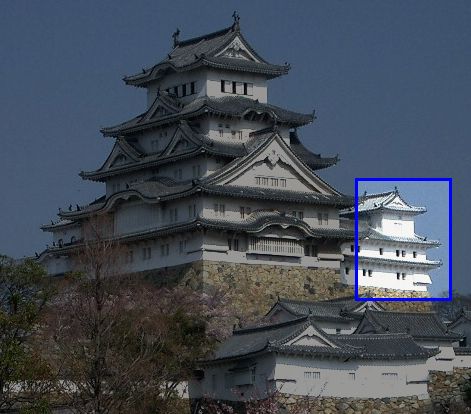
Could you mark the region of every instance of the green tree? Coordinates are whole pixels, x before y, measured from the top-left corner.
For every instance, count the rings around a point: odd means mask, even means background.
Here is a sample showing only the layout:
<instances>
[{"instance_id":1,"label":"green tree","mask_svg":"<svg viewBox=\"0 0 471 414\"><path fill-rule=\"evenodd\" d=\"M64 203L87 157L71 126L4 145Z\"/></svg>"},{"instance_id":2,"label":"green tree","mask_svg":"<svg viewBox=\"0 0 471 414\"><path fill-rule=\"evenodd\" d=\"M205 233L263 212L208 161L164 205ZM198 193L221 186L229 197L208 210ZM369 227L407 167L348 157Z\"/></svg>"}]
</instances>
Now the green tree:
<instances>
[{"instance_id":1,"label":"green tree","mask_svg":"<svg viewBox=\"0 0 471 414\"><path fill-rule=\"evenodd\" d=\"M41 321L45 308L53 293L51 286L43 268L33 260L26 260L19 262L5 256L0 256L0 409L15 407L27 408L36 404L43 399L50 389L51 385L51 373L48 365L42 357L34 339L35 335L41 331Z\"/></svg>"}]
</instances>

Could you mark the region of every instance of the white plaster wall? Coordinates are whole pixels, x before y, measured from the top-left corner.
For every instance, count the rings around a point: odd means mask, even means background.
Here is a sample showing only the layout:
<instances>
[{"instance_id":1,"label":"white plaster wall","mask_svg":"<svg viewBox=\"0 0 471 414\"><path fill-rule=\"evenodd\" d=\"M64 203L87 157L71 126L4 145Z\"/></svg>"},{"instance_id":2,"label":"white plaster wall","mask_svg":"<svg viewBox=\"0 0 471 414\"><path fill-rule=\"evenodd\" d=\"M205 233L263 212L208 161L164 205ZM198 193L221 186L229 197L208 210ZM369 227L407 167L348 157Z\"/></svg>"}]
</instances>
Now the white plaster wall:
<instances>
[{"instance_id":1,"label":"white plaster wall","mask_svg":"<svg viewBox=\"0 0 471 414\"><path fill-rule=\"evenodd\" d=\"M241 96L255 100L257 99L262 103L267 103L267 82L264 76L249 73L245 73L236 71L208 70L207 73L206 94L211 97L234 96ZM221 80L226 80L240 82L246 82L253 83L253 96L238 95L230 93L225 93L221 92Z\"/></svg>"},{"instance_id":2,"label":"white plaster wall","mask_svg":"<svg viewBox=\"0 0 471 414\"><path fill-rule=\"evenodd\" d=\"M310 204L291 203L266 200L236 199L232 197L203 196L202 200L203 204L202 216L209 218L222 218L214 213L214 204L225 204L225 212L224 219L234 221L242 220L240 213L240 207L250 208L253 213L257 210L275 210L289 214L300 211L303 213L305 222L314 228L338 228L338 213L334 208L320 207ZM327 213L329 217L328 224L319 225L317 216L318 212ZM247 214L244 216L247 218Z\"/></svg>"},{"instance_id":3,"label":"white plaster wall","mask_svg":"<svg viewBox=\"0 0 471 414\"><path fill-rule=\"evenodd\" d=\"M384 233L392 235L407 237L414 237L414 222L413 218L405 215L400 215L384 214L382 218L382 229Z\"/></svg>"},{"instance_id":4,"label":"white plaster wall","mask_svg":"<svg viewBox=\"0 0 471 414\"><path fill-rule=\"evenodd\" d=\"M291 356L277 356L277 363L275 371L275 379L278 389L285 393L300 395L335 397L380 398L418 395L421 398L427 398L427 383L415 384L407 383L411 381L427 381L428 373L425 363L418 361L384 361L366 360L356 361L320 360ZM305 373L309 371L320 372L320 379L305 379ZM382 373L398 373L397 379L386 379ZM354 379L348 374L355 373Z\"/></svg>"},{"instance_id":5,"label":"white plaster wall","mask_svg":"<svg viewBox=\"0 0 471 414\"><path fill-rule=\"evenodd\" d=\"M81 239L82 237L82 233L81 228L78 224L77 226L60 229L53 231L53 241L58 245L60 238L64 244L72 242L71 241L72 237L73 237L77 240Z\"/></svg>"},{"instance_id":6,"label":"white plaster wall","mask_svg":"<svg viewBox=\"0 0 471 414\"><path fill-rule=\"evenodd\" d=\"M184 102L188 102L195 99L195 98L205 96L207 88L206 86L207 80L207 75L203 69L198 69L188 72L186 72L169 74L162 78L150 84L147 89L147 107L150 107L156 98L158 89L163 90L194 81L196 82L195 88L196 90L196 94L181 98Z\"/></svg>"},{"instance_id":7,"label":"white plaster wall","mask_svg":"<svg viewBox=\"0 0 471 414\"><path fill-rule=\"evenodd\" d=\"M125 268L128 272L138 272L183 264L188 263L202 259L201 247L202 241L202 235L198 232L193 233L185 233L167 237L158 238L141 242L129 243L126 246L125 251L133 250L133 261L127 264L124 256L123 261ZM169 244L169 254L161 255L161 246ZM149 258L144 258L144 248L151 248L151 254ZM179 249L180 241L184 242L187 241L186 248L182 253Z\"/></svg>"},{"instance_id":8,"label":"white plaster wall","mask_svg":"<svg viewBox=\"0 0 471 414\"><path fill-rule=\"evenodd\" d=\"M235 367L235 363L222 363L215 366L210 366L205 369L204 374L204 378L200 381L191 381L189 385L189 393L191 398L198 398L204 396L210 396L216 398L232 401L239 401L243 399L253 398L257 399L262 398L267 395L267 390L272 390L271 380L274 374L274 357L271 355L266 355L258 358L255 371L255 383L251 385L239 385L241 386L231 385L230 379L231 375L230 370Z\"/></svg>"},{"instance_id":9,"label":"white plaster wall","mask_svg":"<svg viewBox=\"0 0 471 414\"><path fill-rule=\"evenodd\" d=\"M362 264L360 259L359 263L358 276L358 282L359 286L366 286L390 289L410 291L426 291L428 286L414 285L414 282L431 283L429 276L420 274L416 276L414 269L410 267L407 271L404 269L395 269L391 267L381 266L377 264ZM341 265L341 277L343 282L353 286L355 282L355 273L354 262L350 261L344 261ZM400 280L397 280L397 271L401 272ZM406 272L406 279L402 281L402 273ZM372 276L368 276L368 270L372 270ZM366 269L366 276L363 276L363 269ZM349 274L346 273L346 268L349 268Z\"/></svg>"},{"instance_id":10,"label":"white plaster wall","mask_svg":"<svg viewBox=\"0 0 471 414\"><path fill-rule=\"evenodd\" d=\"M435 370L440 371L451 372L455 363L455 359L456 357L451 343L435 341L427 341L415 340L418 344L424 347L431 348L439 348L439 354L428 359L426 365L428 370Z\"/></svg>"}]
</instances>

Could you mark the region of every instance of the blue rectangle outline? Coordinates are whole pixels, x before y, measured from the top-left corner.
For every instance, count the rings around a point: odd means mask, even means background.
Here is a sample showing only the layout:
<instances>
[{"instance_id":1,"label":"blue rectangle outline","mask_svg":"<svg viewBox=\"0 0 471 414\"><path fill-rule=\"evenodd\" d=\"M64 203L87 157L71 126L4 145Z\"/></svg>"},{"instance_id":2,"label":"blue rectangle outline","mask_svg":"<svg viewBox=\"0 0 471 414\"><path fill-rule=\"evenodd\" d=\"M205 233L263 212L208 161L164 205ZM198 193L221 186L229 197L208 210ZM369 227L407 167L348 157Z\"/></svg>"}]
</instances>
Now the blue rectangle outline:
<instances>
[{"instance_id":1,"label":"blue rectangle outline","mask_svg":"<svg viewBox=\"0 0 471 414\"><path fill-rule=\"evenodd\" d=\"M355 275L354 296L356 301L367 302L365 301L414 302L447 302L453 300L452 295L452 197L453 177L419 177L415 178L407 177L355 177L355 202L354 206L355 210L354 217L354 244L355 266ZM361 181L369 181L373 182L384 181L448 181L448 191L449 205L448 224L449 234L448 243L449 247L448 252L448 297L414 298L385 298L387 297L371 298L359 297L358 286L358 248L359 244L358 217L358 183Z\"/></svg>"}]
</instances>

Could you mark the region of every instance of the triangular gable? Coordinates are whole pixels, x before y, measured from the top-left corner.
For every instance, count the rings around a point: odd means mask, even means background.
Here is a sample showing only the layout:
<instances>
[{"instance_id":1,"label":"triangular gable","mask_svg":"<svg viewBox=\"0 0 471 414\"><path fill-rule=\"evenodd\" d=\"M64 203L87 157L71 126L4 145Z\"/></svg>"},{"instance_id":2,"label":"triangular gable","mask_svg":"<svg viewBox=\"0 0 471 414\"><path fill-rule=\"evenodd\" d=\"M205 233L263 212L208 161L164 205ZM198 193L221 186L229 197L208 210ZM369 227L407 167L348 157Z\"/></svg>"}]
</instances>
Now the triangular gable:
<instances>
[{"instance_id":1,"label":"triangular gable","mask_svg":"<svg viewBox=\"0 0 471 414\"><path fill-rule=\"evenodd\" d=\"M352 309L351 308L351 312L358 313L363 313L371 309L371 310L384 311L384 307L383 309L377 302L371 301L367 301L365 302L359 302L357 306Z\"/></svg>"},{"instance_id":2,"label":"triangular gable","mask_svg":"<svg viewBox=\"0 0 471 414\"><path fill-rule=\"evenodd\" d=\"M139 154L123 139L121 138L116 141L114 146L109 155L102 166L98 171L104 171L113 168L118 167L122 165L131 164L139 160Z\"/></svg>"},{"instance_id":3,"label":"triangular gable","mask_svg":"<svg viewBox=\"0 0 471 414\"><path fill-rule=\"evenodd\" d=\"M148 110L145 115L140 121L140 123L146 122L154 118L158 118L174 114L179 112L180 110L179 108L175 107L167 102L159 93L151 106Z\"/></svg>"},{"instance_id":4,"label":"triangular gable","mask_svg":"<svg viewBox=\"0 0 471 414\"><path fill-rule=\"evenodd\" d=\"M399 194L395 194L395 196L391 198L392 199L386 201L383 205L389 207L393 207L393 208L397 207L402 208L410 208L411 206L406 202L402 198Z\"/></svg>"},{"instance_id":5,"label":"triangular gable","mask_svg":"<svg viewBox=\"0 0 471 414\"><path fill-rule=\"evenodd\" d=\"M339 347L336 344L326 337L325 333L324 333L313 325L310 325L300 333L293 338L283 344L284 345L308 346L319 347L331 347L335 348Z\"/></svg>"},{"instance_id":6,"label":"triangular gable","mask_svg":"<svg viewBox=\"0 0 471 414\"><path fill-rule=\"evenodd\" d=\"M161 156L168 156L172 154L177 152L186 151L197 148L201 146L201 142L190 133L187 129L180 125L176 130L168 145L162 153Z\"/></svg>"},{"instance_id":7,"label":"triangular gable","mask_svg":"<svg viewBox=\"0 0 471 414\"><path fill-rule=\"evenodd\" d=\"M260 61L240 37L236 36L222 51L219 52L214 56L219 57L224 57L255 61L256 62L260 62Z\"/></svg>"},{"instance_id":8,"label":"triangular gable","mask_svg":"<svg viewBox=\"0 0 471 414\"><path fill-rule=\"evenodd\" d=\"M278 133L274 133L270 138L248 155L235 160L227 165L222 169L208 177L208 182L212 184L230 186L266 187L272 189L312 192L328 195L340 195L335 189L330 186L319 177L296 156ZM280 181L273 186L270 178L286 179L286 186L282 186ZM264 181L262 179L258 185L257 177L265 177L269 179L268 185L264 185ZM292 182L288 186L288 180Z\"/></svg>"}]
</instances>

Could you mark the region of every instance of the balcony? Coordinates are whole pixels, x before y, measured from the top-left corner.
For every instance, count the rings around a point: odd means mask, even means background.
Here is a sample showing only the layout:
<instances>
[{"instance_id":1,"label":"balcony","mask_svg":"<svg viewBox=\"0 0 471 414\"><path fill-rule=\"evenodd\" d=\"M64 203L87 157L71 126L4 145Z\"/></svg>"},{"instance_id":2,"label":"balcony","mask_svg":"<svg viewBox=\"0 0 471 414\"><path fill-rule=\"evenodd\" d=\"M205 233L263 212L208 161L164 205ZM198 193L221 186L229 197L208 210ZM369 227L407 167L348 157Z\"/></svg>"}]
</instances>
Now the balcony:
<instances>
[{"instance_id":1,"label":"balcony","mask_svg":"<svg viewBox=\"0 0 471 414\"><path fill-rule=\"evenodd\" d=\"M247 253L255 254L301 257L304 256L304 247L301 241L290 239L260 237L251 237L249 241L249 245Z\"/></svg>"}]
</instances>

